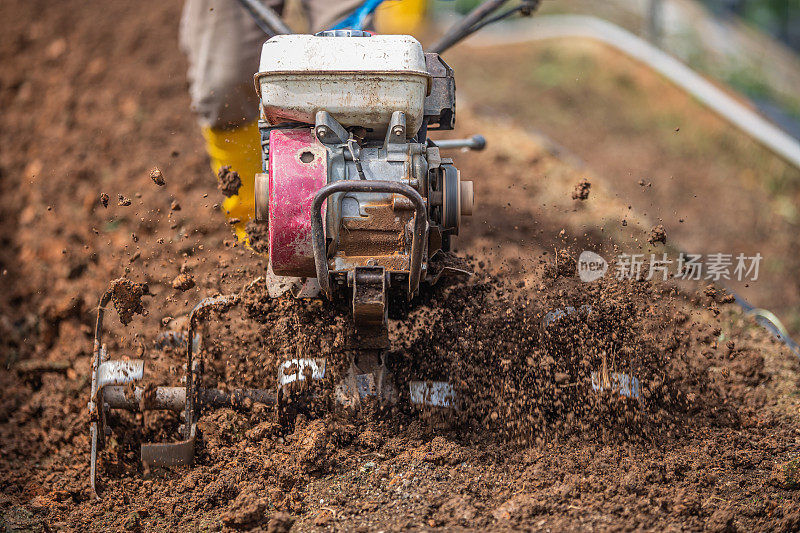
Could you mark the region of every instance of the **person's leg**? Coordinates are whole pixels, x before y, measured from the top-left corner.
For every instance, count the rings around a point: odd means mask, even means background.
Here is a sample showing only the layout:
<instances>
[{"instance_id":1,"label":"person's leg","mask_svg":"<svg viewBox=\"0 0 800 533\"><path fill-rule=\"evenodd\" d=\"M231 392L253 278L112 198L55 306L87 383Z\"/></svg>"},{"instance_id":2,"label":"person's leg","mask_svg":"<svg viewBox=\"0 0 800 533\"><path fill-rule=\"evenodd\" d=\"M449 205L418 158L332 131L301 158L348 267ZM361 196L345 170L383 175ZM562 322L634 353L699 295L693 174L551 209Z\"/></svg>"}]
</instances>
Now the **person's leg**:
<instances>
[{"instance_id":1,"label":"person's leg","mask_svg":"<svg viewBox=\"0 0 800 533\"><path fill-rule=\"evenodd\" d=\"M232 224L238 240L247 243L246 224L255 217L254 183L255 174L262 171L260 137L257 120L238 127L226 129L218 129L207 127L202 128L202 134L206 141L206 147L211 163L212 170L217 174L222 167L230 166L230 170L238 172L241 182L238 194L225 198L221 203L221 210Z\"/></svg>"},{"instance_id":2,"label":"person's leg","mask_svg":"<svg viewBox=\"0 0 800 533\"><path fill-rule=\"evenodd\" d=\"M180 44L189 61L188 75L192 107L201 125L214 172L227 165L240 176L242 183L239 194L225 199L221 207L229 219L240 219L235 226L238 237L245 238L244 226L254 215L254 174L261 171L260 139L257 125L259 104L252 77L258 70L261 46L267 37L257 26L251 16L236 0L186 0L180 26ZM276 0L265 3L281 10L283 1Z\"/></svg>"}]
</instances>

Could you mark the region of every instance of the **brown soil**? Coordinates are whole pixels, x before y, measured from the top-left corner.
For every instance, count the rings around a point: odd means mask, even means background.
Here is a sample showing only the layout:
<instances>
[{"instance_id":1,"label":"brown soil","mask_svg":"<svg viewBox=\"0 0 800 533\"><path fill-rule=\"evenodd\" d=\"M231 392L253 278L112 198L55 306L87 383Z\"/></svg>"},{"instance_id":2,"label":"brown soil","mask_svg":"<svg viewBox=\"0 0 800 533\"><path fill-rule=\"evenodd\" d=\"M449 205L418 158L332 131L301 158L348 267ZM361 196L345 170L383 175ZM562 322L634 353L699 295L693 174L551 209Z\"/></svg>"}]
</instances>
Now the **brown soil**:
<instances>
[{"instance_id":1,"label":"brown soil","mask_svg":"<svg viewBox=\"0 0 800 533\"><path fill-rule=\"evenodd\" d=\"M164 186L166 183L162 173L159 168L154 168L150 173L150 177L155 184L159 186Z\"/></svg>"},{"instance_id":2,"label":"brown soil","mask_svg":"<svg viewBox=\"0 0 800 533\"><path fill-rule=\"evenodd\" d=\"M795 335L800 335L800 241L796 237L800 228L800 170L765 148L662 77L631 58L596 41L581 39L556 39L519 45L474 47L468 42L447 52L447 60L456 71L461 102L467 99L484 117L507 117L515 126L545 133L562 154L567 151L594 171L593 183L603 180L610 191L641 217L645 230L662 223L670 236L671 245L693 254L729 253L764 256L764 267L757 283L732 279L725 283L756 306L772 309Z\"/></svg>"},{"instance_id":3,"label":"brown soil","mask_svg":"<svg viewBox=\"0 0 800 533\"><path fill-rule=\"evenodd\" d=\"M666 231L663 225L659 224L652 228L648 237L648 241L651 245L655 245L657 243L666 244L667 240L667 236Z\"/></svg>"},{"instance_id":4,"label":"brown soil","mask_svg":"<svg viewBox=\"0 0 800 533\"><path fill-rule=\"evenodd\" d=\"M177 290L183 291L187 291L195 286L195 282L192 276L188 274L182 273L177 276L172 282L172 287Z\"/></svg>"},{"instance_id":5,"label":"brown soil","mask_svg":"<svg viewBox=\"0 0 800 533\"><path fill-rule=\"evenodd\" d=\"M584 177L576 186L572 193L572 198L576 200L586 200L588 199L591 187L591 183L586 179Z\"/></svg>"},{"instance_id":6,"label":"brown soil","mask_svg":"<svg viewBox=\"0 0 800 533\"><path fill-rule=\"evenodd\" d=\"M218 172L218 187L225 197L230 197L237 194L242 184L241 179L237 172L231 170L230 166L222 166Z\"/></svg>"},{"instance_id":7,"label":"brown soil","mask_svg":"<svg viewBox=\"0 0 800 533\"><path fill-rule=\"evenodd\" d=\"M113 305L119 317L120 321L123 325L128 325L136 314L147 314L142 303L142 297L149 292L147 285L141 283L137 283L125 278L119 278L110 283L111 296Z\"/></svg>"},{"instance_id":8,"label":"brown soil","mask_svg":"<svg viewBox=\"0 0 800 533\"><path fill-rule=\"evenodd\" d=\"M393 409L299 417L293 427L278 425L274 411L258 406L203 413L194 467L145 472L137 460L140 442L177 439L179 417L155 412L113 414L111 437L100 461L101 500L92 499L89 488L88 400L93 327L97 301L113 279L114 304L125 327L107 319L109 354L146 359L149 386L181 383L181 349L158 349L153 341L204 296L238 293L238 306L212 309L204 337L204 387L275 387L276 364L288 358L325 355L332 369L327 391L345 371L352 332L346 301L269 299L265 286L266 262L235 242L222 214L210 204L215 186L185 91L185 64L176 42L180 3L58 3L43 9L33 3L13 0L0 4L0 16L19 21L0 35L0 240L0 356L0 524L10 530L219 530L582 529L797 530L800 526L797 458L799 365L792 355L739 310L722 290L606 278L587 284L577 279L576 254L587 247L613 258L616 246L646 246L647 232L622 227L621 220L643 223L593 175L591 198L575 203L570 193L586 169L577 170L520 129L461 107L457 136L482 131L491 143L482 153L454 154L461 170L479 182L477 207L455 244L459 257L443 256L440 264L475 271L473 278L444 281L392 312L389 366L405 398L408 379L449 379L460 394L457 413L417 412L404 401ZM99 191L131 198L131 206L98 208ZM161 187L148 174L156 164L170 179ZM182 275L196 284L177 293L172 282ZM170 210L172 199L181 201L181 211Z\"/></svg>"}]
</instances>

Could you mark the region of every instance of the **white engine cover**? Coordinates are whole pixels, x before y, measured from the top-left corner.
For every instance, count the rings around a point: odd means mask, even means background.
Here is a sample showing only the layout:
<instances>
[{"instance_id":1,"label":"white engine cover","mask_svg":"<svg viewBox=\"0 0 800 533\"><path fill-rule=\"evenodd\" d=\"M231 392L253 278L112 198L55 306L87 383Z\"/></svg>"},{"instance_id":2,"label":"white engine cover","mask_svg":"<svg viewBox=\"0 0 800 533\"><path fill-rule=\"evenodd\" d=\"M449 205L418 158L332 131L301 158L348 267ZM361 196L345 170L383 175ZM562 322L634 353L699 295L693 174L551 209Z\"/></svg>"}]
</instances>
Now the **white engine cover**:
<instances>
[{"instance_id":1,"label":"white engine cover","mask_svg":"<svg viewBox=\"0 0 800 533\"><path fill-rule=\"evenodd\" d=\"M364 37L337 37L294 34L274 36L263 44L259 72L255 78L265 118L272 124L290 121L313 123L316 111L325 110L344 126L361 126L379 132L387 130L393 111L404 111L409 135L415 134L422 124L425 97L430 91L431 77L427 72L424 53L420 43L409 35L376 35Z\"/></svg>"}]
</instances>

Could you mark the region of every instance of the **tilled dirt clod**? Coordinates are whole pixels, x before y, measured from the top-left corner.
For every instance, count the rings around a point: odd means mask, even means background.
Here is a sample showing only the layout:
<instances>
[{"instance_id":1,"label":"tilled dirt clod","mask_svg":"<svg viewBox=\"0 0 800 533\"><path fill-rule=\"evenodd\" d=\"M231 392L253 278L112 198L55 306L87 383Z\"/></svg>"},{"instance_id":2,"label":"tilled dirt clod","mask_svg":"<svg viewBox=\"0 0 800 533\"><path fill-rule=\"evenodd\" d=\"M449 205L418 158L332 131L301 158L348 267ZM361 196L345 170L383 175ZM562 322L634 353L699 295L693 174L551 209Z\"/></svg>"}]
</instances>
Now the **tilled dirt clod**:
<instances>
[{"instance_id":1,"label":"tilled dirt clod","mask_svg":"<svg viewBox=\"0 0 800 533\"><path fill-rule=\"evenodd\" d=\"M800 489L800 459L796 458L790 461L776 464L772 471L771 482L782 488L793 490Z\"/></svg>"},{"instance_id":2,"label":"tilled dirt clod","mask_svg":"<svg viewBox=\"0 0 800 533\"><path fill-rule=\"evenodd\" d=\"M249 529L267 522L267 517L266 512L268 505L268 501L264 498L260 498L257 494L253 493L241 492L228 509L222 516L222 521L228 526L237 529Z\"/></svg>"},{"instance_id":3,"label":"tilled dirt clod","mask_svg":"<svg viewBox=\"0 0 800 533\"><path fill-rule=\"evenodd\" d=\"M150 292L146 284L138 283L126 278L119 278L111 282L112 298L112 302L118 314L120 321L123 325L129 324L135 314L146 315L146 310L142 305L142 297Z\"/></svg>"},{"instance_id":4,"label":"tilled dirt clod","mask_svg":"<svg viewBox=\"0 0 800 533\"><path fill-rule=\"evenodd\" d=\"M187 273L181 273L173 279L172 283L172 287L177 290L183 291L187 291L195 286L195 282L193 276Z\"/></svg>"},{"instance_id":5,"label":"tilled dirt clod","mask_svg":"<svg viewBox=\"0 0 800 533\"><path fill-rule=\"evenodd\" d=\"M591 183L588 179L584 178L574 187L572 194L572 199L584 201L588 199L589 197L591 187Z\"/></svg>"},{"instance_id":6,"label":"tilled dirt clod","mask_svg":"<svg viewBox=\"0 0 800 533\"><path fill-rule=\"evenodd\" d=\"M269 250L269 241L268 224L252 220L247 223L246 232L249 238L250 247L257 253L267 254Z\"/></svg>"},{"instance_id":7,"label":"tilled dirt clod","mask_svg":"<svg viewBox=\"0 0 800 533\"><path fill-rule=\"evenodd\" d=\"M162 173L160 169L156 167L156 168L152 169L150 173L150 178L156 185L160 186L164 186L166 183Z\"/></svg>"},{"instance_id":8,"label":"tilled dirt clod","mask_svg":"<svg viewBox=\"0 0 800 533\"><path fill-rule=\"evenodd\" d=\"M242 183L241 179L236 171L232 171L230 166L222 166L219 170L217 175L218 183L218 188L226 198L237 195Z\"/></svg>"},{"instance_id":9,"label":"tilled dirt clod","mask_svg":"<svg viewBox=\"0 0 800 533\"><path fill-rule=\"evenodd\" d=\"M666 230L663 225L659 224L652 228L648 237L648 241L651 245L655 245L657 243L666 244L667 238Z\"/></svg>"}]
</instances>

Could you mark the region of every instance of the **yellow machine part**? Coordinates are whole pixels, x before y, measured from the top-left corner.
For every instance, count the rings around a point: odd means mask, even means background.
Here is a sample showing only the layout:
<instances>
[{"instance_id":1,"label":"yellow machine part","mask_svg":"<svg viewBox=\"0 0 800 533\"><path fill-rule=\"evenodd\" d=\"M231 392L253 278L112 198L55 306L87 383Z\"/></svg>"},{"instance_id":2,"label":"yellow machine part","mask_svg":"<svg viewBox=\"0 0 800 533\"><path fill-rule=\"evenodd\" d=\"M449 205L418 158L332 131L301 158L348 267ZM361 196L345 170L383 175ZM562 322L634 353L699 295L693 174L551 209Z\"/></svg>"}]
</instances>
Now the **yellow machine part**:
<instances>
[{"instance_id":1,"label":"yellow machine part","mask_svg":"<svg viewBox=\"0 0 800 533\"><path fill-rule=\"evenodd\" d=\"M382 3L375 12L375 22L377 33L386 34L414 34L419 30L423 22L427 9L428 0L391 0Z\"/></svg>"},{"instance_id":2,"label":"yellow machine part","mask_svg":"<svg viewBox=\"0 0 800 533\"><path fill-rule=\"evenodd\" d=\"M206 146L211 162L212 171L216 174L222 166L228 165L239 174L242 184L238 194L227 198L221 203L221 209L228 219L239 219L234 228L237 238L241 241L247 243L248 241L245 229L247 222L255 217L254 196L254 174L261 172L261 157L260 136L257 123L253 122L236 128L226 129L203 128L202 133L206 141Z\"/></svg>"}]
</instances>

